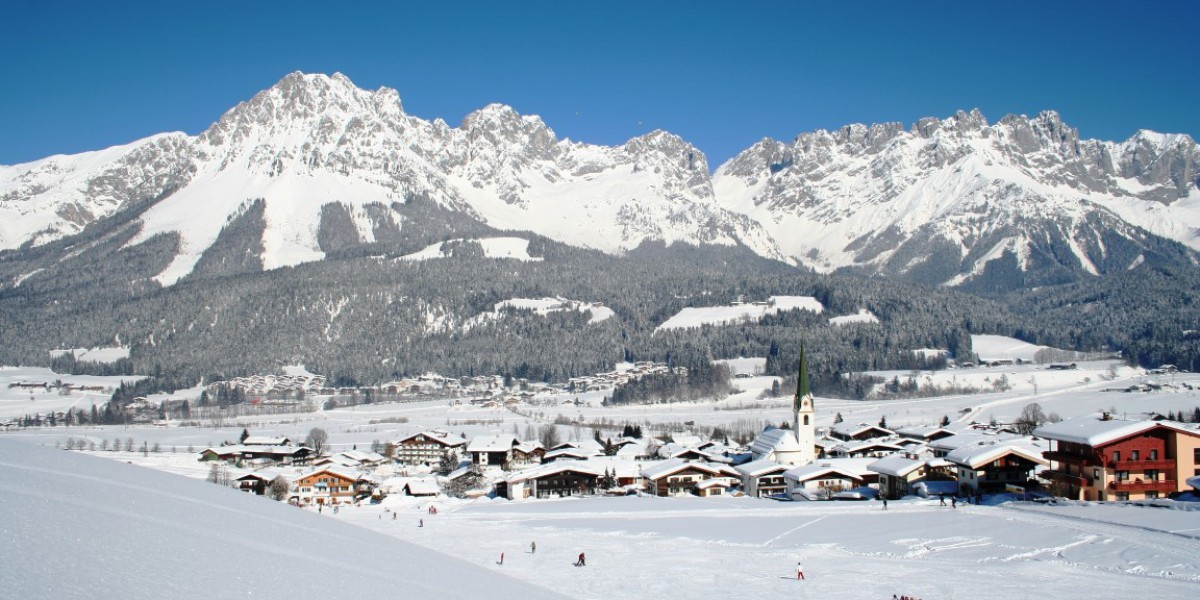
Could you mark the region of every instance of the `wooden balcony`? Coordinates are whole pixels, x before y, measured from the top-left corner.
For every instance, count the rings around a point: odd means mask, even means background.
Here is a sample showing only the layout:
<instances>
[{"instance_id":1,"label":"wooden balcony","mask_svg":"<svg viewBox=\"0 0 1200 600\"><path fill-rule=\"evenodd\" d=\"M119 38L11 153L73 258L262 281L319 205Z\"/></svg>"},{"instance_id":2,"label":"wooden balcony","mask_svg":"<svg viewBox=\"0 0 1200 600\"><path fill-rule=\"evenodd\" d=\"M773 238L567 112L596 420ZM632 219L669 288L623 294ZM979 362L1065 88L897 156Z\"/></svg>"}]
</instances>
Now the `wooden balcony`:
<instances>
[{"instance_id":1,"label":"wooden balcony","mask_svg":"<svg viewBox=\"0 0 1200 600\"><path fill-rule=\"evenodd\" d=\"M1177 482L1174 480L1158 480L1154 481L1134 480L1127 481L1110 482L1108 486L1110 490L1121 492L1137 492L1156 491L1166 493L1172 492L1177 490Z\"/></svg>"},{"instance_id":2,"label":"wooden balcony","mask_svg":"<svg viewBox=\"0 0 1200 600\"><path fill-rule=\"evenodd\" d=\"M1087 467L1102 466L1103 462L1102 458L1093 454L1085 455L1061 452L1062 451L1044 451L1042 457L1052 461Z\"/></svg>"},{"instance_id":3,"label":"wooden balcony","mask_svg":"<svg viewBox=\"0 0 1200 600\"><path fill-rule=\"evenodd\" d=\"M1041 472L1040 476L1050 480L1059 481L1076 486L1085 487L1090 485L1090 480L1084 477L1070 474L1059 471L1046 470Z\"/></svg>"},{"instance_id":4,"label":"wooden balcony","mask_svg":"<svg viewBox=\"0 0 1200 600\"><path fill-rule=\"evenodd\" d=\"M1162 459L1158 460L1124 460L1117 462L1110 462L1107 466L1113 469L1134 472L1142 472L1153 469L1168 471L1173 471L1176 467L1176 461L1169 459Z\"/></svg>"}]
</instances>

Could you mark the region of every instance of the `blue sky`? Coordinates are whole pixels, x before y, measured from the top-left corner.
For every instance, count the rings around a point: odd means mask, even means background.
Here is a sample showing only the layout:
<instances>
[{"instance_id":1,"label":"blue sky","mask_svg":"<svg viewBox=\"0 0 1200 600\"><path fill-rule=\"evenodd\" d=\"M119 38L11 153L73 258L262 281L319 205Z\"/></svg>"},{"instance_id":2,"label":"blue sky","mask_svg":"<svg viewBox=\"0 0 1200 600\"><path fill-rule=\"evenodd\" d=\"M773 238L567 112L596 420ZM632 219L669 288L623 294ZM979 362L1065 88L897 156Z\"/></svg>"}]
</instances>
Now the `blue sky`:
<instances>
[{"instance_id":1,"label":"blue sky","mask_svg":"<svg viewBox=\"0 0 1200 600\"><path fill-rule=\"evenodd\" d=\"M165 131L201 132L225 111L293 71L344 73L362 88L397 88L409 113L457 125L466 114L491 102L508 103L524 114L539 114L560 137L612 145L657 128L674 132L706 152L713 168L764 136L787 141L801 132L859 122L912 121L977 107L993 122L1008 114L1055 109L1087 138L1125 139L1139 129L1200 135L1200 2L865 2L861 3L759 2L447 2L418 6L382 1L352 3L254 0L197 2L68 2L7 0L0 12L0 51L6 67L0 98L0 164L15 164L54 154L99 149Z\"/></svg>"}]
</instances>

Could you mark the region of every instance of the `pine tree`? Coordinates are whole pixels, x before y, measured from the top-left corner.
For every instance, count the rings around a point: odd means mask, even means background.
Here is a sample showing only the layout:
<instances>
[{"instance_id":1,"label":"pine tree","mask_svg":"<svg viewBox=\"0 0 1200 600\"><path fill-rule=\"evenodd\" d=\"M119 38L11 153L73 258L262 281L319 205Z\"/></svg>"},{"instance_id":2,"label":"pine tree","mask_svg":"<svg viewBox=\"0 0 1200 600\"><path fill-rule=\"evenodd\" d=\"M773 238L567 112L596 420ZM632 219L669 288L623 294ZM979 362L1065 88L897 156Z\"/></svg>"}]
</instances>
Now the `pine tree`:
<instances>
[{"instance_id":1,"label":"pine tree","mask_svg":"<svg viewBox=\"0 0 1200 600\"><path fill-rule=\"evenodd\" d=\"M886 429L888 428L886 420L886 416L881 416L881 418L878 425L880 428Z\"/></svg>"},{"instance_id":2,"label":"pine tree","mask_svg":"<svg viewBox=\"0 0 1200 600\"><path fill-rule=\"evenodd\" d=\"M244 428L242 433L241 434L239 439L239 443L244 444L246 440L250 437L250 435L248 431L249 430Z\"/></svg>"},{"instance_id":3,"label":"pine tree","mask_svg":"<svg viewBox=\"0 0 1200 600\"><path fill-rule=\"evenodd\" d=\"M951 421L947 415L944 415L941 420L940 425L940 427L944 427L949 426Z\"/></svg>"},{"instance_id":4,"label":"pine tree","mask_svg":"<svg viewBox=\"0 0 1200 600\"><path fill-rule=\"evenodd\" d=\"M833 422L835 424L841 423L843 422L843 418L840 412L836 412Z\"/></svg>"}]
</instances>

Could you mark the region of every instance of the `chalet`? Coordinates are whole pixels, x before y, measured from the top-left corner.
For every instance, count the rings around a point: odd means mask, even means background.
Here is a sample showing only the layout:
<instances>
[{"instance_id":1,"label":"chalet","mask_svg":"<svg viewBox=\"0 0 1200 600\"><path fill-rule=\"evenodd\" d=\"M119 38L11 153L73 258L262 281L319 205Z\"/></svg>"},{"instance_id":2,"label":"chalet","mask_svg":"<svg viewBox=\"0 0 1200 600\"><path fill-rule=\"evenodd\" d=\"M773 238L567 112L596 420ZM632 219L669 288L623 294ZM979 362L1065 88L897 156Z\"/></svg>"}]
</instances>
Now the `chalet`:
<instances>
[{"instance_id":1,"label":"chalet","mask_svg":"<svg viewBox=\"0 0 1200 600\"><path fill-rule=\"evenodd\" d=\"M596 453L573 447L559 447L548 452L543 452L542 463L551 463L560 460L583 461L596 454Z\"/></svg>"},{"instance_id":2,"label":"chalet","mask_svg":"<svg viewBox=\"0 0 1200 600\"><path fill-rule=\"evenodd\" d=\"M955 432L938 426L910 426L896 429L896 434L902 438L921 441L927 443L955 435Z\"/></svg>"},{"instance_id":3,"label":"chalet","mask_svg":"<svg viewBox=\"0 0 1200 600\"><path fill-rule=\"evenodd\" d=\"M1043 426L1035 430L1033 434L1051 441L1051 449L1042 454L1051 464L1051 470L1041 472L1041 476L1057 483L1062 494L1072 499L1093 500L1125 500L1163 497L1174 492L1187 490L1186 479L1195 475L1200 461L1200 430L1174 422L1138 421L1119 420L1105 413L1083 416Z\"/></svg>"},{"instance_id":4,"label":"chalet","mask_svg":"<svg viewBox=\"0 0 1200 600\"><path fill-rule=\"evenodd\" d=\"M299 476L294 483L294 488L300 501L304 503L333 504L351 502L357 497L370 494L370 481L357 472L340 470L331 468L322 468Z\"/></svg>"},{"instance_id":5,"label":"chalet","mask_svg":"<svg viewBox=\"0 0 1200 600\"><path fill-rule=\"evenodd\" d=\"M569 461L555 463L517 472L508 476L497 487L497 493L510 499L539 498L550 498L595 495L602 472L595 466Z\"/></svg>"},{"instance_id":6,"label":"chalet","mask_svg":"<svg viewBox=\"0 0 1200 600\"><path fill-rule=\"evenodd\" d=\"M789 469L789 465L783 465L771 460L763 459L749 462L733 467L740 476L743 490L748 495L754 497L766 497L784 494L787 489L783 473Z\"/></svg>"},{"instance_id":7,"label":"chalet","mask_svg":"<svg viewBox=\"0 0 1200 600\"><path fill-rule=\"evenodd\" d=\"M696 483L716 477L737 477L738 473L728 466L702 462L696 462L679 459L670 459L643 470L642 475L645 482L645 489L657 496L681 496L696 493Z\"/></svg>"},{"instance_id":8,"label":"chalet","mask_svg":"<svg viewBox=\"0 0 1200 600\"><path fill-rule=\"evenodd\" d=\"M496 435L494 436L480 436L473 438L467 446L467 451L470 455L472 463L483 467L490 466L506 468L512 459L514 448L520 444L519 440L510 435Z\"/></svg>"},{"instance_id":9,"label":"chalet","mask_svg":"<svg viewBox=\"0 0 1200 600\"><path fill-rule=\"evenodd\" d=\"M270 483L271 478L259 473L248 473L235 479L238 490L259 495L265 495L267 489Z\"/></svg>"},{"instance_id":10,"label":"chalet","mask_svg":"<svg viewBox=\"0 0 1200 600\"><path fill-rule=\"evenodd\" d=\"M401 493L408 496L419 497L426 497L437 496L440 491L436 481L431 478L414 478L409 480L401 487Z\"/></svg>"},{"instance_id":11,"label":"chalet","mask_svg":"<svg viewBox=\"0 0 1200 600\"><path fill-rule=\"evenodd\" d=\"M865 424L851 425L844 423L839 423L830 428L829 436L845 441L863 441L881 438L885 438L894 435L893 431L882 427Z\"/></svg>"},{"instance_id":12,"label":"chalet","mask_svg":"<svg viewBox=\"0 0 1200 600\"><path fill-rule=\"evenodd\" d=\"M898 444L873 440L850 444L841 444L827 449L827 453L830 457L847 458L881 458L895 453L904 451L904 447Z\"/></svg>"},{"instance_id":13,"label":"chalet","mask_svg":"<svg viewBox=\"0 0 1200 600\"><path fill-rule=\"evenodd\" d=\"M796 499L828 499L839 492L867 485L865 467L866 461L859 459L843 459L839 460L824 460L788 470L783 475L787 496Z\"/></svg>"},{"instance_id":14,"label":"chalet","mask_svg":"<svg viewBox=\"0 0 1200 600\"><path fill-rule=\"evenodd\" d=\"M1032 450L1018 445L993 442L961 447L948 454L945 459L956 466L960 493L970 496L977 493L988 494L1004 492L1010 485L1017 486L1027 490L1038 485L1031 478L1034 469L1049 463Z\"/></svg>"},{"instance_id":15,"label":"chalet","mask_svg":"<svg viewBox=\"0 0 1200 600\"><path fill-rule=\"evenodd\" d=\"M527 441L519 444L513 448L511 463L515 466L530 465L534 465L542 463L546 453L546 449L540 442L534 441Z\"/></svg>"},{"instance_id":16,"label":"chalet","mask_svg":"<svg viewBox=\"0 0 1200 600\"><path fill-rule=\"evenodd\" d=\"M914 493L913 485L924 480L943 481L953 481L952 465L943 459L922 459L910 454L896 454L872 462L867 468L871 471L879 474L879 489L882 497L890 499L897 499Z\"/></svg>"},{"instance_id":17,"label":"chalet","mask_svg":"<svg viewBox=\"0 0 1200 600\"><path fill-rule=\"evenodd\" d=\"M241 444L245 446L288 446L293 444L292 440L285 436L270 437L266 436L255 436L251 435L246 437Z\"/></svg>"},{"instance_id":18,"label":"chalet","mask_svg":"<svg viewBox=\"0 0 1200 600\"><path fill-rule=\"evenodd\" d=\"M698 482L695 486L695 494L701 497L711 497L727 495L730 488L735 486L738 479L733 477L716 477Z\"/></svg>"},{"instance_id":19,"label":"chalet","mask_svg":"<svg viewBox=\"0 0 1200 600\"><path fill-rule=\"evenodd\" d=\"M714 454L694 448L676 450L669 458L696 461L704 461L718 463L728 464L732 461L727 457L720 454Z\"/></svg>"},{"instance_id":20,"label":"chalet","mask_svg":"<svg viewBox=\"0 0 1200 600\"><path fill-rule=\"evenodd\" d=\"M304 446L247 446L238 444L208 448L199 453L198 460L203 461L222 461L230 463L251 462L262 464L278 464L305 465L311 460L312 450Z\"/></svg>"},{"instance_id":21,"label":"chalet","mask_svg":"<svg viewBox=\"0 0 1200 600\"><path fill-rule=\"evenodd\" d=\"M334 466L349 469L356 469L371 470L390 461L388 458L377 453L351 450L314 460L312 464L316 467Z\"/></svg>"},{"instance_id":22,"label":"chalet","mask_svg":"<svg viewBox=\"0 0 1200 600\"><path fill-rule=\"evenodd\" d=\"M440 432L420 432L401 439L394 443L395 451L395 460L399 463L412 466L419 465L435 465L441 462L445 456L451 453L460 453L466 444L466 440L459 437L453 437Z\"/></svg>"}]
</instances>

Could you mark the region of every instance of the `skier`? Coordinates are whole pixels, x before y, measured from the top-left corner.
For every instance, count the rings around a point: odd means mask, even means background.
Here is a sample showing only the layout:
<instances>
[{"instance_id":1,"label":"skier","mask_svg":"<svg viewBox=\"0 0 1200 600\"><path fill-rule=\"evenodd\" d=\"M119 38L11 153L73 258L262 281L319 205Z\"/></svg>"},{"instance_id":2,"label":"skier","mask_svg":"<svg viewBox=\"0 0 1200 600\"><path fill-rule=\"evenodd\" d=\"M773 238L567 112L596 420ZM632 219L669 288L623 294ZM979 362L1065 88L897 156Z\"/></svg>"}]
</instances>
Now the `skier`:
<instances>
[{"instance_id":1,"label":"skier","mask_svg":"<svg viewBox=\"0 0 1200 600\"><path fill-rule=\"evenodd\" d=\"M940 506L945 506L945 498L944 494L939 494Z\"/></svg>"},{"instance_id":2,"label":"skier","mask_svg":"<svg viewBox=\"0 0 1200 600\"><path fill-rule=\"evenodd\" d=\"M575 565L581 567L586 566L585 553L581 552L578 557L578 559Z\"/></svg>"},{"instance_id":3,"label":"skier","mask_svg":"<svg viewBox=\"0 0 1200 600\"><path fill-rule=\"evenodd\" d=\"M886 511L888 507L888 502L887 498L883 498L883 510L885 510Z\"/></svg>"},{"instance_id":4,"label":"skier","mask_svg":"<svg viewBox=\"0 0 1200 600\"><path fill-rule=\"evenodd\" d=\"M530 549L531 554L532 554L536 553L536 542L534 541L535 542L531 542Z\"/></svg>"},{"instance_id":5,"label":"skier","mask_svg":"<svg viewBox=\"0 0 1200 600\"><path fill-rule=\"evenodd\" d=\"M423 519L419 519L419 527L422 527L423 529Z\"/></svg>"},{"instance_id":6,"label":"skier","mask_svg":"<svg viewBox=\"0 0 1200 600\"><path fill-rule=\"evenodd\" d=\"M797 580L804 580L805 578L802 565L802 561L798 561L796 566L797 572Z\"/></svg>"},{"instance_id":7,"label":"skier","mask_svg":"<svg viewBox=\"0 0 1200 600\"><path fill-rule=\"evenodd\" d=\"M499 563L497 564L503 565L504 563L504 553L501 553L500 556Z\"/></svg>"},{"instance_id":8,"label":"skier","mask_svg":"<svg viewBox=\"0 0 1200 600\"><path fill-rule=\"evenodd\" d=\"M957 499L956 497L952 497L951 500L951 504L952 508L956 508L957 506Z\"/></svg>"}]
</instances>

